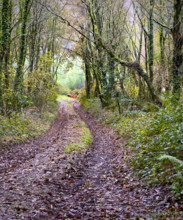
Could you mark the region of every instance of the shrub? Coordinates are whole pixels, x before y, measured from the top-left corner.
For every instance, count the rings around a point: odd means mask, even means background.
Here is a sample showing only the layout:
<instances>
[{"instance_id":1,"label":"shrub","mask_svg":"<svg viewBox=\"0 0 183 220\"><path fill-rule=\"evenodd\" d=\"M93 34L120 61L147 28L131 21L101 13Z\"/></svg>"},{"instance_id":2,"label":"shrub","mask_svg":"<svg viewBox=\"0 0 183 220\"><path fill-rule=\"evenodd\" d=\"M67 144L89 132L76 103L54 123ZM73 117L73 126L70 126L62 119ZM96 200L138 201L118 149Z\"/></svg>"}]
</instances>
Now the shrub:
<instances>
[{"instance_id":1,"label":"shrub","mask_svg":"<svg viewBox=\"0 0 183 220\"><path fill-rule=\"evenodd\" d=\"M56 84L53 78L52 74L54 73L50 72L50 71L53 61L53 59L50 53L46 53L46 54L40 57L39 65L39 69L35 69L32 73L25 81L25 86L27 89L28 94L30 95L34 104L34 105L40 109L41 114L46 110L50 102L52 102L56 101L57 95L59 92L60 87Z\"/></svg>"},{"instance_id":2,"label":"shrub","mask_svg":"<svg viewBox=\"0 0 183 220\"><path fill-rule=\"evenodd\" d=\"M0 115L0 144L6 145L13 144L19 142L24 142L28 139L35 138L43 134L49 127L50 123L45 120L41 120L38 116L30 114L19 113L13 112L10 116L9 118Z\"/></svg>"},{"instance_id":3,"label":"shrub","mask_svg":"<svg viewBox=\"0 0 183 220\"><path fill-rule=\"evenodd\" d=\"M91 114L96 117L97 117L103 112L101 103L99 99L98 98L92 99L88 99L84 96L83 95L80 99L80 101L81 105L86 112L90 112L90 114Z\"/></svg>"},{"instance_id":4,"label":"shrub","mask_svg":"<svg viewBox=\"0 0 183 220\"><path fill-rule=\"evenodd\" d=\"M134 170L137 172L140 177L145 178L153 182L166 182L171 184L173 190L177 195L182 193L179 186L176 190L175 187L176 183L183 184L177 178L176 169L177 171L177 167L174 163L173 165L169 163L164 164L159 158L163 154L170 155L169 159L175 157L179 159L183 158L183 105L172 106L174 105L170 105L166 107L161 109L157 112L143 114L138 118L134 120L127 119L128 123L131 124L122 129L126 129L126 134L130 135L129 145L134 151L134 155L130 162L134 166Z\"/></svg>"},{"instance_id":5,"label":"shrub","mask_svg":"<svg viewBox=\"0 0 183 220\"><path fill-rule=\"evenodd\" d=\"M2 96L3 101L4 105L3 108L3 112L5 116L9 116L12 112L16 111L20 111L21 109L26 108L32 105L32 101L30 97L24 94L22 94L18 91L14 91L14 90L9 88L9 89L4 90L4 92Z\"/></svg>"}]
</instances>

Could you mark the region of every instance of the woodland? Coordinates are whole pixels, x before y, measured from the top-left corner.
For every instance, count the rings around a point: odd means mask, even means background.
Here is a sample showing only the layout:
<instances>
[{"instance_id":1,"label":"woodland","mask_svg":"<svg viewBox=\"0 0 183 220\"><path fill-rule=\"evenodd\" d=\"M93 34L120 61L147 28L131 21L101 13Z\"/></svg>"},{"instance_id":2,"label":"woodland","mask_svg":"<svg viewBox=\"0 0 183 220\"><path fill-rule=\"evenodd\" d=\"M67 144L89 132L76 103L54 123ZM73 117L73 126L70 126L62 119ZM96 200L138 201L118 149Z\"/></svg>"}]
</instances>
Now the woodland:
<instances>
[{"instance_id":1,"label":"woodland","mask_svg":"<svg viewBox=\"0 0 183 220\"><path fill-rule=\"evenodd\" d=\"M183 0L41 0L0 0L0 183L2 187L0 191L0 219L49 219L183 219ZM10 198L13 194L15 199Z\"/></svg>"}]
</instances>

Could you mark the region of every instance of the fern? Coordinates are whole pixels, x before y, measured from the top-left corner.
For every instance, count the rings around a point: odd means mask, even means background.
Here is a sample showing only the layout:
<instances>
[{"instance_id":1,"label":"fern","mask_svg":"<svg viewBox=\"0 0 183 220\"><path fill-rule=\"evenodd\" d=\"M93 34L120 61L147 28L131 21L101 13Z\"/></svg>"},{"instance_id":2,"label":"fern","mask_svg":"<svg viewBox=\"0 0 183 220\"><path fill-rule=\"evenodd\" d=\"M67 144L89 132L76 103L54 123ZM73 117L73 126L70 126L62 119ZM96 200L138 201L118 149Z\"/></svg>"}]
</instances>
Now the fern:
<instances>
[{"instance_id":1,"label":"fern","mask_svg":"<svg viewBox=\"0 0 183 220\"><path fill-rule=\"evenodd\" d=\"M162 155L157 159L162 160L163 160L167 159L171 161L173 163L177 164L181 166L183 166L183 161L176 158L176 157L168 155Z\"/></svg>"}]
</instances>

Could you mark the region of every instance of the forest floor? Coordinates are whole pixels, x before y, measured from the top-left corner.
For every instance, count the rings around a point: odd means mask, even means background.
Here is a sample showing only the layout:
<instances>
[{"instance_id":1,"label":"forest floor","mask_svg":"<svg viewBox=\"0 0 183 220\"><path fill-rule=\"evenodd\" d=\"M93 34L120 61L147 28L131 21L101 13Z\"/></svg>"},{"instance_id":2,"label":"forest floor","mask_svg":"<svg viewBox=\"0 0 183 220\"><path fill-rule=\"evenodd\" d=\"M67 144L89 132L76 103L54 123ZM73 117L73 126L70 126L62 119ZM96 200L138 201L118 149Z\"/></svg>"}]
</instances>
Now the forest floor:
<instances>
[{"instance_id":1,"label":"forest floor","mask_svg":"<svg viewBox=\"0 0 183 220\"><path fill-rule=\"evenodd\" d=\"M181 217L172 218L171 214L163 214L170 201L168 192L166 188L161 186L157 186L153 188L147 187L144 183L133 176L131 167L125 162L132 154L120 145L126 142L125 138L119 138L113 129L100 124L93 118L81 109L77 101L70 101L74 106L74 110L70 109L66 101L61 101L57 117L50 129L44 136L39 138L24 145L16 145L4 152L0 157L0 220L30 219L34 220L43 219L111 219L181 219ZM90 148L86 148L81 151L74 151L69 154L64 152L65 146L73 139L77 139L80 131L78 126L75 125L84 120L90 130L93 138Z\"/></svg>"}]
</instances>

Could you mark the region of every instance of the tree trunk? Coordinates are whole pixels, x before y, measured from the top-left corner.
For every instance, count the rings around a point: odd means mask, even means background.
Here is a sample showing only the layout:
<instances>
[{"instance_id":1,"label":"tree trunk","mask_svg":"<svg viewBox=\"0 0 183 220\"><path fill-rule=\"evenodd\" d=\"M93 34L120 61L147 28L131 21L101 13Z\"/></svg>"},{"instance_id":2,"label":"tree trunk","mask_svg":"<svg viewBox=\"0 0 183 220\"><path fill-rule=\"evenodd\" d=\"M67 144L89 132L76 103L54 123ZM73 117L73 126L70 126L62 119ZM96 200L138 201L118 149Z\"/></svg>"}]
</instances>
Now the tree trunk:
<instances>
[{"instance_id":1,"label":"tree trunk","mask_svg":"<svg viewBox=\"0 0 183 220\"><path fill-rule=\"evenodd\" d=\"M183 37L181 34L181 13L183 6L183 1L181 0L174 0L174 18L172 34L173 34L173 44L174 48L173 53L173 68L172 72L173 78L173 93L176 94L178 99L180 98L181 83L180 81L182 73L180 69L181 66L183 62L182 48L183 44Z\"/></svg>"},{"instance_id":2,"label":"tree trunk","mask_svg":"<svg viewBox=\"0 0 183 220\"><path fill-rule=\"evenodd\" d=\"M2 107L2 103L3 85L2 72L4 68L5 83L5 87L9 87L9 80L8 67L10 50L10 46L11 28L11 19L12 1L10 0L3 0L2 7L1 19L2 21L2 33L1 44L0 63L0 104ZM4 67L3 69L3 65L4 63Z\"/></svg>"},{"instance_id":3,"label":"tree trunk","mask_svg":"<svg viewBox=\"0 0 183 220\"><path fill-rule=\"evenodd\" d=\"M85 82L86 94L87 98L90 98L91 84L91 78L90 67L87 60L85 60L85 70L86 84Z\"/></svg>"},{"instance_id":4,"label":"tree trunk","mask_svg":"<svg viewBox=\"0 0 183 220\"><path fill-rule=\"evenodd\" d=\"M139 45L138 58L137 62L138 60L138 63L140 63L141 57L142 48L143 38L143 28L141 28L140 38ZM142 81L140 76L140 74L138 78L139 81L138 86L139 86L139 90L138 94L139 98L141 98L143 94L143 90L144 90Z\"/></svg>"},{"instance_id":5,"label":"tree trunk","mask_svg":"<svg viewBox=\"0 0 183 220\"><path fill-rule=\"evenodd\" d=\"M159 36L160 52L160 67L159 71L158 82L157 89L158 93L161 93L162 89L162 86L163 78L167 77L165 75L166 70L165 61L165 45L166 35L163 27L161 25L160 28ZM160 15L161 21L163 24L162 15L164 4L164 0L160 0Z\"/></svg>"},{"instance_id":6,"label":"tree trunk","mask_svg":"<svg viewBox=\"0 0 183 220\"><path fill-rule=\"evenodd\" d=\"M166 70L165 61L165 41L166 39L165 34L163 28L164 27L160 27L160 65L161 65L158 83L157 91L160 93L161 93L162 89L163 72L164 74Z\"/></svg>"},{"instance_id":7,"label":"tree trunk","mask_svg":"<svg viewBox=\"0 0 183 220\"><path fill-rule=\"evenodd\" d=\"M31 0L25 0L23 15L22 19L22 23L21 36L19 50L19 57L17 70L16 74L14 87L17 91L22 89L23 85L23 74L24 76L23 69L25 61L26 53L26 34L27 24L30 8Z\"/></svg>"},{"instance_id":8,"label":"tree trunk","mask_svg":"<svg viewBox=\"0 0 183 220\"><path fill-rule=\"evenodd\" d=\"M154 76L153 72L154 58L154 43L153 36L154 38L153 29L154 29L153 24L153 16L154 4L154 0L150 0L150 9L149 24L149 36L148 34L149 40L149 71L151 84L153 81Z\"/></svg>"}]
</instances>

